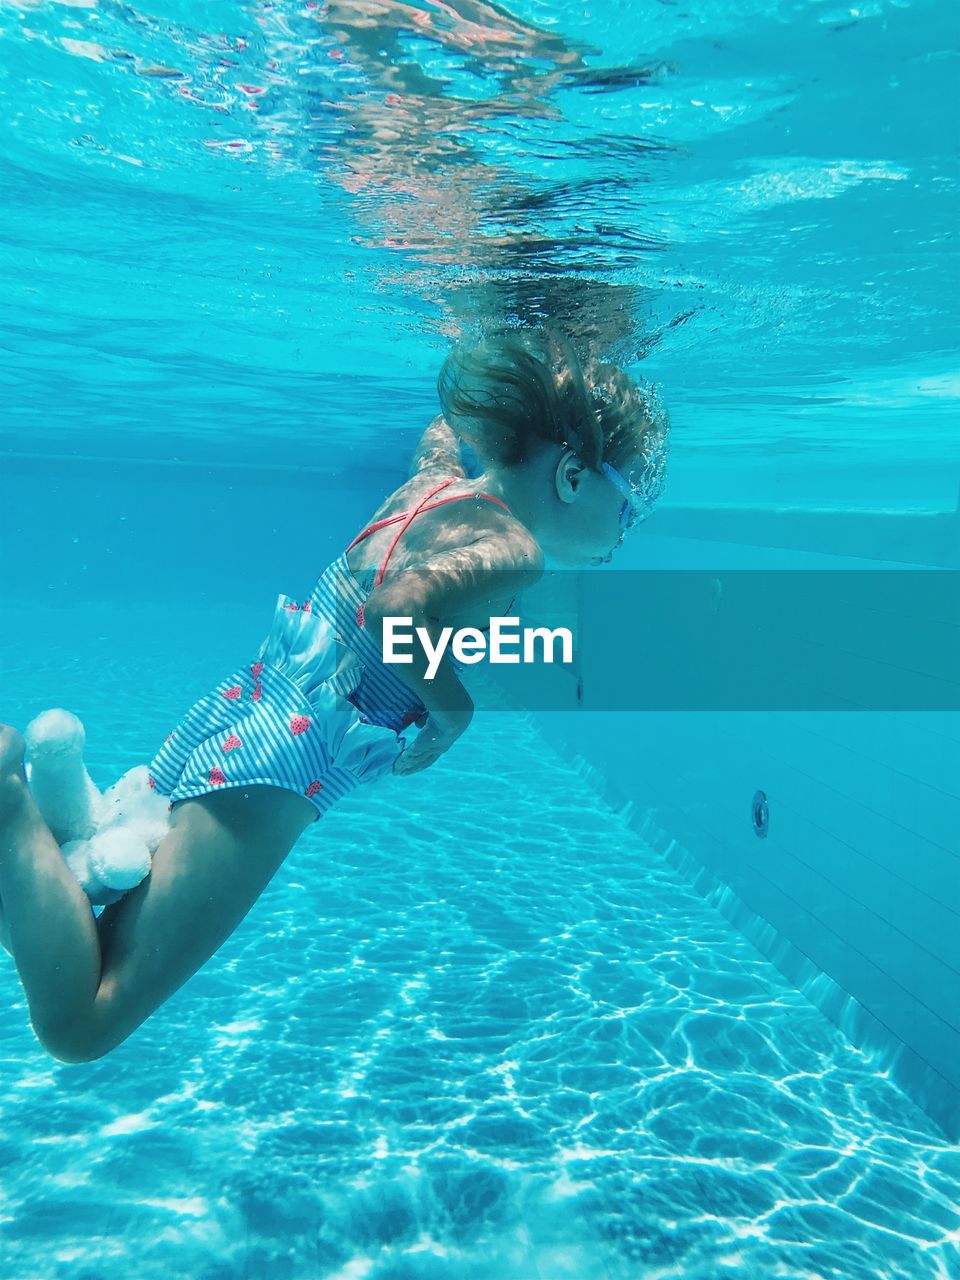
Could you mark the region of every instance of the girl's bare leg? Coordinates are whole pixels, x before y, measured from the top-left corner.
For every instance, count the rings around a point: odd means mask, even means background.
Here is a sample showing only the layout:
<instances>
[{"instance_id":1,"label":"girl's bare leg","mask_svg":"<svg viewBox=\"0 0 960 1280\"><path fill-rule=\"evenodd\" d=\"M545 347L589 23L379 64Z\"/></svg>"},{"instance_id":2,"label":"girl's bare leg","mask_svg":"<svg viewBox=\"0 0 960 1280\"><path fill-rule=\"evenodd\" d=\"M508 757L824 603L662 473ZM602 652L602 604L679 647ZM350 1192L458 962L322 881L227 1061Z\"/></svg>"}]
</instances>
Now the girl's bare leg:
<instances>
[{"instance_id":1,"label":"girl's bare leg","mask_svg":"<svg viewBox=\"0 0 960 1280\"><path fill-rule=\"evenodd\" d=\"M101 956L96 922L86 895L68 869L57 844L34 803L22 770L23 740L20 734L4 726L0 730L0 899L4 907L4 923L13 956L27 995L32 1021L39 1037L44 1040L44 1030L61 1022L66 1011L87 1009L96 997L101 975Z\"/></svg>"},{"instance_id":2,"label":"girl's bare leg","mask_svg":"<svg viewBox=\"0 0 960 1280\"><path fill-rule=\"evenodd\" d=\"M67 1062L89 1061L104 1055L123 1040L205 963L243 919L303 831L316 817L309 800L280 788L265 786L231 789L173 804L170 831L156 851L149 877L95 920L87 897L66 866L58 846L33 801L22 768L24 741L18 732L0 724L0 891L8 948L19 972L36 1035L53 1056Z\"/></svg>"}]
</instances>

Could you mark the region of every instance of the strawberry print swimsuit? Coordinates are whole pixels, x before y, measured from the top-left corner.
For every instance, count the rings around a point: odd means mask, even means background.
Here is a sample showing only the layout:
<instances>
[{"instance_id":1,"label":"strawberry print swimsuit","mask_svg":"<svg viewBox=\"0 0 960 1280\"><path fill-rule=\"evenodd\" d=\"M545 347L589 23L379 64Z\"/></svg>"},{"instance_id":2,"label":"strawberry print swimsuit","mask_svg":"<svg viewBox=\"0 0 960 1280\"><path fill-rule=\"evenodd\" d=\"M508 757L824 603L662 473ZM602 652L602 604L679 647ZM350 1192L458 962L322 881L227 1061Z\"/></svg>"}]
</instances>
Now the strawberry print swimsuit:
<instances>
[{"instance_id":1,"label":"strawberry print swimsuit","mask_svg":"<svg viewBox=\"0 0 960 1280\"><path fill-rule=\"evenodd\" d=\"M380 648L364 628L363 608L368 594L381 582L390 556L411 521L421 512L457 499L481 497L506 506L490 494L461 494L430 502L435 494L461 477L452 477L430 491L413 510L370 524L323 573L308 600L301 603L283 594L278 596L270 629L256 656L192 705L149 764L150 785L173 802L222 789L260 785L279 786L305 796L315 806L317 818L362 783L387 775L406 743L401 731L422 717L426 708L390 665L383 662ZM347 567L346 554L372 531L397 522L400 526L379 568L356 575Z\"/></svg>"}]
</instances>

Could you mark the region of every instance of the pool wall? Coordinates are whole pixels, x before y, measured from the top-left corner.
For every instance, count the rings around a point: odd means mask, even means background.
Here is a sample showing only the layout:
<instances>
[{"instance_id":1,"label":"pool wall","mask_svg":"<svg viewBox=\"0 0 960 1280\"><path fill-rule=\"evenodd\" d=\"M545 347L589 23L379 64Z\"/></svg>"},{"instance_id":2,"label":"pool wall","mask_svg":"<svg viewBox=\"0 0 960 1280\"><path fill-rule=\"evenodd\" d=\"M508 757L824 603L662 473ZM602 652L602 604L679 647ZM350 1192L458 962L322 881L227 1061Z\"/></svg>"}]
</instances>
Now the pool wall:
<instances>
[{"instance_id":1,"label":"pool wall","mask_svg":"<svg viewBox=\"0 0 960 1280\"><path fill-rule=\"evenodd\" d=\"M954 1139L960 1132L960 713L895 713L819 712L539 713L544 734L564 752L581 757L591 778L671 860L681 866L739 927L859 1045L871 1053ZM783 568L960 567L960 511L899 512L694 507L664 508L636 534L626 568ZM769 818L765 837L755 832L753 800L758 789L767 794Z\"/></svg>"}]
</instances>

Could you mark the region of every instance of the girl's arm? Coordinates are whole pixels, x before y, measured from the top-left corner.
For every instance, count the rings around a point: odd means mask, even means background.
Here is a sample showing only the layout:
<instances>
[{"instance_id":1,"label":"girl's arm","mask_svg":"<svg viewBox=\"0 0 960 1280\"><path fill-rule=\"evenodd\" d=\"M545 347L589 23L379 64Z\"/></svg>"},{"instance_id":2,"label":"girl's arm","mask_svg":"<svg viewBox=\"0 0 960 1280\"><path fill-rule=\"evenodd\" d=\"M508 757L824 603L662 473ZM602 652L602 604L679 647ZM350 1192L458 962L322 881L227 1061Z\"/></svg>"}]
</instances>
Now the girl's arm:
<instances>
[{"instance_id":1,"label":"girl's arm","mask_svg":"<svg viewBox=\"0 0 960 1280\"><path fill-rule=\"evenodd\" d=\"M543 573L543 561L539 546L525 532L483 536L468 546L444 552L416 566L399 571L370 593L364 609L365 622L373 639L382 647L383 621L386 617L412 618L412 628L425 627L433 646L437 645L442 628L464 612L474 616L532 586ZM473 714L473 702L445 653L432 680L426 678L428 659L422 646L416 641L412 647L412 663L396 666L397 675L415 692L429 714L413 746L404 752L397 762L396 773L413 773L433 763L467 729Z\"/></svg>"},{"instance_id":2,"label":"girl's arm","mask_svg":"<svg viewBox=\"0 0 960 1280\"><path fill-rule=\"evenodd\" d=\"M467 476L460 454L459 441L441 414L437 415L430 423L423 434L415 450L410 470L411 477L421 471L432 468L443 469L448 475Z\"/></svg>"}]
</instances>

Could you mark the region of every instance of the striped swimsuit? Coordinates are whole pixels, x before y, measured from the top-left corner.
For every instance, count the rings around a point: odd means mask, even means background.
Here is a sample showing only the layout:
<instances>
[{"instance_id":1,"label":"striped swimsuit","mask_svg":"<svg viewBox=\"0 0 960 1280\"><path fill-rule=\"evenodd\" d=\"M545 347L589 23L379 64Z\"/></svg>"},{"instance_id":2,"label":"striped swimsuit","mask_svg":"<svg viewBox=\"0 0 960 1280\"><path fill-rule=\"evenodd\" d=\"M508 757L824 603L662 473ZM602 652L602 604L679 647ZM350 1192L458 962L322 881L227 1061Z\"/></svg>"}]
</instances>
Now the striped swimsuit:
<instances>
[{"instance_id":1,"label":"striped swimsuit","mask_svg":"<svg viewBox=\"0 0 960 1280\"><path fill-rule=\"evenodd\" d=\"M370 524L326 569L303 605L282 594L277 599L271 628L255 659L234 671L191 707L149 764L150 786L173 802L223 789L261 785L278 786L309 798L319 816L362 783L388 774L406 743L400 732L424 715L424 706L391 665L383 662L380 648L364 627L363 608L369 593L381 583L389 560L401 536L419 513L462 498L484 498L509 510L500 499L485 493L462 494L430 501L439 492L462 477L452 477L432 489L414 509ZM378 569L354 574L347 565L347 552L370 533L394 523L399 526Z\"/></svg>"}]
</instances>

